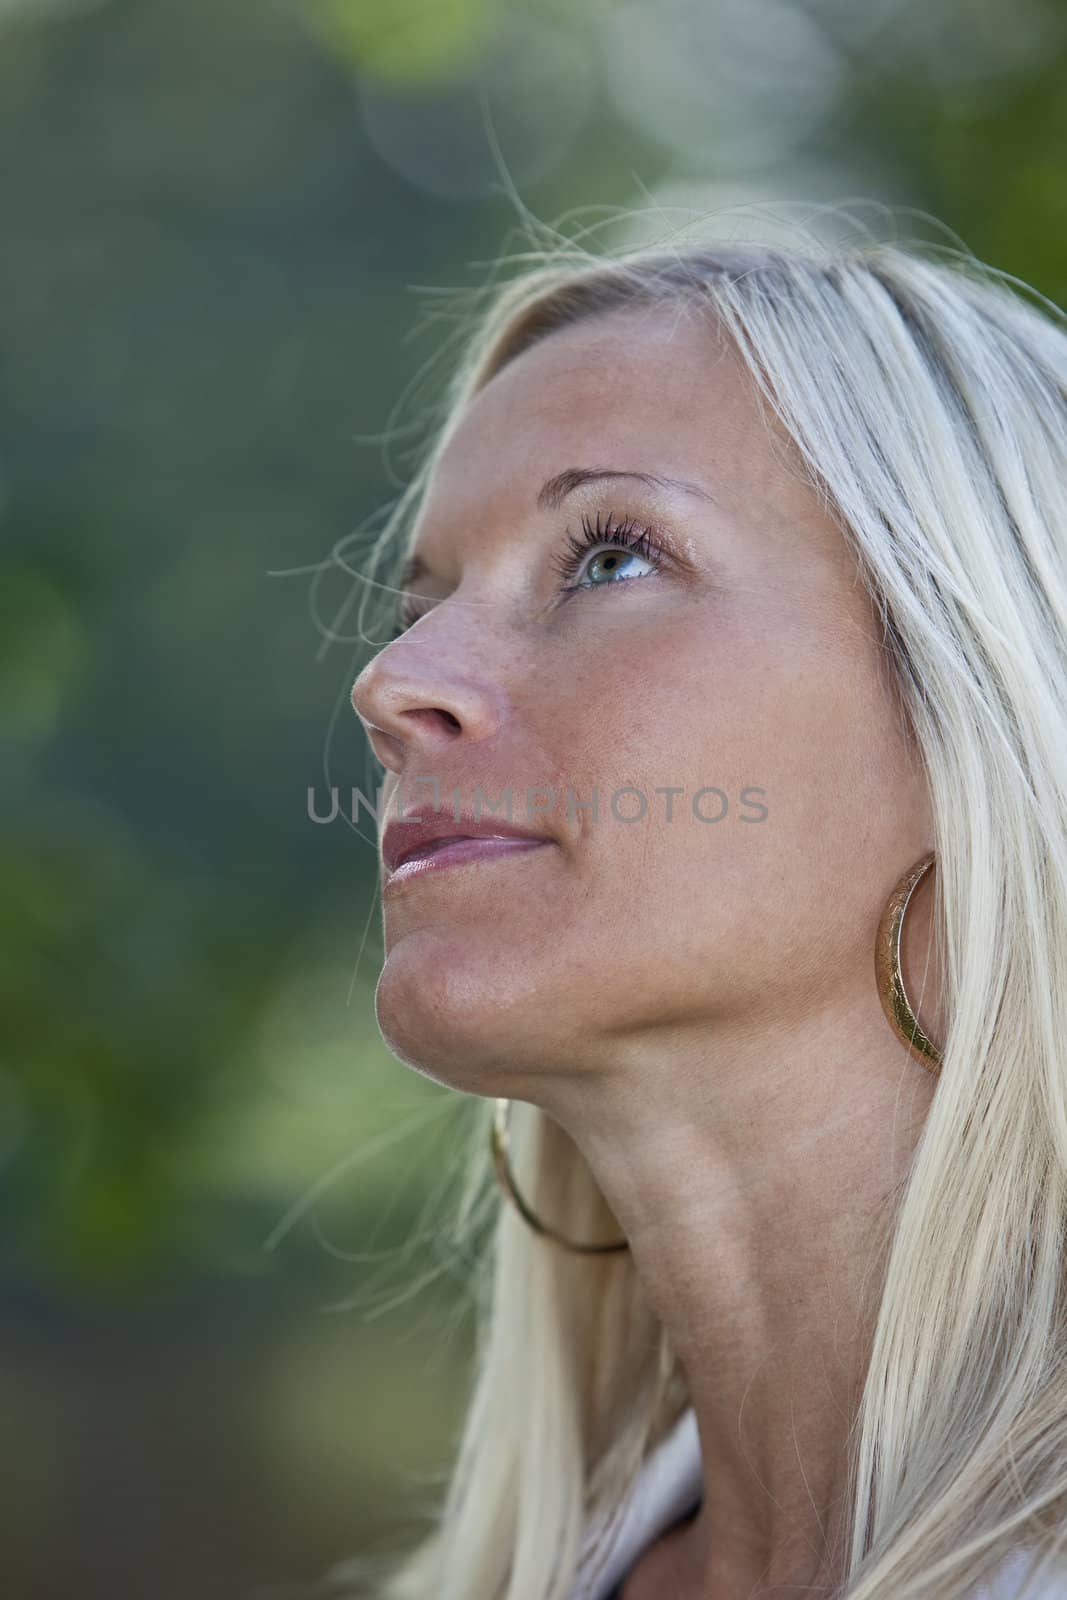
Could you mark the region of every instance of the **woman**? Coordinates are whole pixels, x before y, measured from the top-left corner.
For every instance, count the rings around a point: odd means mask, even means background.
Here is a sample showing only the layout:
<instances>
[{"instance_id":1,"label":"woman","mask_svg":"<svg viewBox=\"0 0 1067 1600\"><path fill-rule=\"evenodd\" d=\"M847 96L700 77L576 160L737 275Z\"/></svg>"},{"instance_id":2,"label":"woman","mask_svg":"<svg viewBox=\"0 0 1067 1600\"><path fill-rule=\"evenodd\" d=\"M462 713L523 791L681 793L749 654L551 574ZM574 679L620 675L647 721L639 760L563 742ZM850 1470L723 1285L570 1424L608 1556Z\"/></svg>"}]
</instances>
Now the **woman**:
<instances>
[{"instance_id":1,"label":"woman","mask_svg":"<svg viewBox=\"0 0 1067 1600\"><path fill-rule=\"evenodd\" d=\"M1008 1600L1034 1565L1034 1595L1067 1597L1067 516L1067 337L1055 316L1018 298L989 270L889 245L731 249L694 243L590 257L571 245L492 292L450 391L447 419L381 543L402 602L398 633L360 672L351 697L383 772L382 886L386 957L375 1000L382 1035L402 1062L485 1103L478 1171L499 1186L491 1301L459 1454L432 1535L407 1561L361 1590L389 1600L626 1600L847 1595L850 1600ZM618 1541L620 1511L653 1504L642 1534Z\"/></svg>"}]
</instances>

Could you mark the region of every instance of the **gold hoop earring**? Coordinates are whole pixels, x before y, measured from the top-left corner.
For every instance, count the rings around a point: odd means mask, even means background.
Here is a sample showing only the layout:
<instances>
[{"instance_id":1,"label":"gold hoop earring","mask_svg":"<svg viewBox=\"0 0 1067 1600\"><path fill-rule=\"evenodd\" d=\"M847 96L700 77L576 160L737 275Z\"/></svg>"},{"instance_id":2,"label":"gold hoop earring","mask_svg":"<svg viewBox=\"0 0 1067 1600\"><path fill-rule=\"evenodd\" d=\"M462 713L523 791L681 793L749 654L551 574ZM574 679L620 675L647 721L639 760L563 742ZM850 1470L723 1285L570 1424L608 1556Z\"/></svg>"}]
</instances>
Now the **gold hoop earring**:
<instances>
[{"instance_id":1,"label":"gold hoop earring","mask_svg":"<svg viewBox=\"0 0 1067 1600\"><path fill-rule=\"evenodd\" d=\"M540 1235L570 1250L581 1253L603 1253L629 1249L629 1241L625 1238L609 1242L587 1244L573 1241L541 1221L524 1200L515 1181L509 1158L509 1119L511 1102L509 1098L496 1097L490 1141L496 1175L505 1192L529 1226Z\"/></svg>"},{"instance_id":2,"label":"gold hoop earring","mask_svg":"<svg viewBox=\"0 0 1067 1600\"><path fill-rule=\"evenodd\" d=\"M921 1028L907 996L900 965L901 937L904 917L914 889L935 861L935 854L931 851L903 876L891 895L881 918L875 948L875 965L878 991L885 1014L895 1033L909 1051L918 1050L921 1063L936 1074L941 1064L941 1053ZM606 1253L630 1248L628 1239L589 1244L572 1241L537 1217L520 1193L510 1165L508 1126L511 1100L497 1096L490 1131L490 1143L495 1173L505 1193L530 1227L543 1237L577 1253Z\"/></svg>"},{"instance_id":3,"label":"gold hoop earring","mask_svg":"<svg viewBox=\"0 0 1067 1600\"><path fill-rule=\"evenodd\" d=\"M880 922L875 951L875 965L878 990L884 1013L897 1036L910 1052L917 1049L921 1063L935 1073L941 1068L942 1054L923 1031L906 994L901 967L901 941L904 916L915 888L935 861L935 852L929 852L902 876L887 903Z\"/></svg>"}]
</instances>

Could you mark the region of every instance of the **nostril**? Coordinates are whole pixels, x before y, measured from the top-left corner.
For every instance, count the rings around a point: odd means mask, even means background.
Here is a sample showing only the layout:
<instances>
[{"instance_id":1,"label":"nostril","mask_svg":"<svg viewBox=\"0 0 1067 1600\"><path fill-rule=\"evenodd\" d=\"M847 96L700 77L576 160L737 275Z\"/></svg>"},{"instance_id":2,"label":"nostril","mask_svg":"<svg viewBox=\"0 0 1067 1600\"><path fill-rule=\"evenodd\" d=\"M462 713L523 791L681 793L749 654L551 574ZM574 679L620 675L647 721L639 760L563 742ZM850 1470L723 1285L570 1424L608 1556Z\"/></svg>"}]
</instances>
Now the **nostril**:
<instances>
[{"instance_id":1,"label":"nostril","mask_svg":"<svg viewBox=\"0 0 1067 1600\"><path fill-rule=\"evenodd\" d=\"M410 710L404 713L405 718L412 718L420 720L428 720L431 725L442 721L450 732L462 732L462 725L457 717L443 708L423 708Z\"/></svg>"}]
</instances>

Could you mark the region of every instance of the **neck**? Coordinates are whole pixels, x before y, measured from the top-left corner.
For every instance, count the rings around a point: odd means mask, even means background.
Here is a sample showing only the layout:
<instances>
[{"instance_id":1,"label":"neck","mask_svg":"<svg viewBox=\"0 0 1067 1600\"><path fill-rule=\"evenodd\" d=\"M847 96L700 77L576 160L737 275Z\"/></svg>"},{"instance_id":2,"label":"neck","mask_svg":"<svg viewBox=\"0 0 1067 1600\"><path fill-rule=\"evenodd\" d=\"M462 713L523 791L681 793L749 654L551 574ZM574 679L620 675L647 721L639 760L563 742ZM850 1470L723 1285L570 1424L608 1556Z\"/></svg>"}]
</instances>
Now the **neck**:
<instances>
[{"instance_id":1,"label":"neck","mask_svg":"<svg viewBox=\"0 0 1067 1600\"><path fill-rule=\"evenodd\" d=\"M843 1578L848 1530L848 1445L865 1378L892 1214L937 1082L886 1029L876 995L863 988L852 1003L792 1020L788 1029L747 1025L614 1044L610 1068L553 1082L562 1102L548 1107L578 1142L630 1243L635 1270L685 1369L700 1434L705 1497L697 1518L678 1531L675 1552L685 1574L681 1592L710 1600L742 1594L796 1598L798 1584L830 1594Z\"/></svg>"}]
</instances>

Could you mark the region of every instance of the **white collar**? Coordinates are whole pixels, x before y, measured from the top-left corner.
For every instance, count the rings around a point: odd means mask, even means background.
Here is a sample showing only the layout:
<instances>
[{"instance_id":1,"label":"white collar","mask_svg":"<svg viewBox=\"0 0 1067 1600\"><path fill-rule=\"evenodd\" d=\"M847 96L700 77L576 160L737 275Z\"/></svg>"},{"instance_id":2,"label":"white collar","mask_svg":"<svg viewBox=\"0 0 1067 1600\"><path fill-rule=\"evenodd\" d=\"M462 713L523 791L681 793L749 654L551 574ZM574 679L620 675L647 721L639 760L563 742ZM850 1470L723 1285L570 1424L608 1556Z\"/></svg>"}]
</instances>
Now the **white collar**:
<instances>
[{"instance_id":1,"label":"white collar","mask_svg":"<svg viewBox=\"0 0 1067 1600\"><path fill-rule=\"evenodd\" d=\"M598 1560L593 1580L580 1580L569 1600L606 1600L614 1587L635 1563L639 1555L662 1533L703 1497L702 1461L695 1412L691 1406L685 1410L672 1429L644 1461L618 1520L607 1555Z\"/></svg>"}]
</instances>

